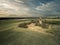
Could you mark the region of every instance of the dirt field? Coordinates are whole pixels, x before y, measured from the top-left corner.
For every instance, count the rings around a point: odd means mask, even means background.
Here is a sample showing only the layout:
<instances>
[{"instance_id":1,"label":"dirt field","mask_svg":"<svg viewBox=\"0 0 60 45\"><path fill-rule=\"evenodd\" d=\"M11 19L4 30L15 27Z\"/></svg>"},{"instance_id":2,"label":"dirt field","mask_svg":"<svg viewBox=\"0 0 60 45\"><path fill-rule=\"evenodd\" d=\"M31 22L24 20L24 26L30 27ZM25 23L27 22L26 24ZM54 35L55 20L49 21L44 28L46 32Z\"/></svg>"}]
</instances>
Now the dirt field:
<instances>
[{"instance_id":1,"label":"dirt field","mask_svg":"<svg viewBox=\"0 0 60 45\"><path fill-rule=\"evenodd\" d=\"M29 22L29 21L13 20L5 20L1 21L0 19L0 45L59 45L60 43L60 32L59 28L60 30L60 25L54 25L50 25L50 28L48 29L47 29L37 26L36 27L34 23L32 23L28 25L27 24L28 28L22 28L17 26L22 23ZM52 26L52 29L51 27Z\"/></svg>"}]
</instances>

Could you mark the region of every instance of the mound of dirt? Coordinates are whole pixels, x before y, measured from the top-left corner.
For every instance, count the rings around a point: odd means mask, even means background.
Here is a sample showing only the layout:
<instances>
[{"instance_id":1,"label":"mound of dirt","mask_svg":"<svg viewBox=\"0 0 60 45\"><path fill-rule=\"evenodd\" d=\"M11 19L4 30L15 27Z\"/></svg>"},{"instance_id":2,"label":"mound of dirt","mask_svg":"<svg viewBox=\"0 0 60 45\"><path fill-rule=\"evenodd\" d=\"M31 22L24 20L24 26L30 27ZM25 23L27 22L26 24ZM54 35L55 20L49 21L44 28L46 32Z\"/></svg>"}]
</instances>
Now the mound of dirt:
<instances>
[{"instance_id":1,"label":"mound of dirt","mask_svg":"<svg viewBox=\"0 0 60 45\"><path fill-rule=\"evenodd\" d=\"M29 30L36 31L37 32L46 33L46 30L39 26L35 26L35 25L36 24L32 23L28 25L27 25Z\"/></svg>"},{"instance_id":2,"label":"mound of dirt","mask_svg":"<svg viewBox=\"0 0 60 45\"><path fill-rule=\"evenodd\" d=\"M48 25L48 29L44 28L40 26L36 26L35 23L32 23L26 26L28 26L27 30L28 29L32 31L39 32L37 33L42 33L47 35L51 35L54 36L50 33L45 32L48 30L49 30L49 26Z\"/></svg>"}]
</instances>

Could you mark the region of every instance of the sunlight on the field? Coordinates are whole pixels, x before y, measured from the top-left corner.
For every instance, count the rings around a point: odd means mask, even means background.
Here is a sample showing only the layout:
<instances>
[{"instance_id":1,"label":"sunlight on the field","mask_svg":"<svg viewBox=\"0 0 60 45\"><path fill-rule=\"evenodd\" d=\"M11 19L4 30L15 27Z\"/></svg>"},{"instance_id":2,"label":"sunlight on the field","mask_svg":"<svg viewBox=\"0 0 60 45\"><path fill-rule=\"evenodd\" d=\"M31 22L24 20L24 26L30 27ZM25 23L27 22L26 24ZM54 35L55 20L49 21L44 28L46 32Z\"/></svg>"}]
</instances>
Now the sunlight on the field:
<instances>
[{"instance_id":1,"label":"sunlight on the field","mask_svg":"<svg viewBox=\"0 0 60 45\"><path fill-rule=\"evenodd\" d=\"M21 22L20 20L16 22L13 21L13 24L12 21L8 21L10 22L6 21L6 24L0 22L2 25L2 27L0 24L0 30L1 28L0 35L1 38L0 39L1 41L0 42L3 42L0 44L5 45L15 45L15 44L19 45L17 44L22 45L29 45L27 44L31 45L29 44L34 45L41 45L39 44L44 45L57 45L59 44L55 41L59 39L54 39L56 38L55 34L53 34L54 29L55 30L59 31L57 29L60 27L55 25L50 25L46 26L49 28L44 28L40 26L37 26L33 23L32 23L28 25L27 24L28 28L22 28L18 26L22 23L30 22L29 21ZM4 22L5 22L5 21L4 20ZM4 40L5 40L5 41L4 42ZM59 42L59 41L58 40L58 42Z\"/></svg>"}]
</instances>

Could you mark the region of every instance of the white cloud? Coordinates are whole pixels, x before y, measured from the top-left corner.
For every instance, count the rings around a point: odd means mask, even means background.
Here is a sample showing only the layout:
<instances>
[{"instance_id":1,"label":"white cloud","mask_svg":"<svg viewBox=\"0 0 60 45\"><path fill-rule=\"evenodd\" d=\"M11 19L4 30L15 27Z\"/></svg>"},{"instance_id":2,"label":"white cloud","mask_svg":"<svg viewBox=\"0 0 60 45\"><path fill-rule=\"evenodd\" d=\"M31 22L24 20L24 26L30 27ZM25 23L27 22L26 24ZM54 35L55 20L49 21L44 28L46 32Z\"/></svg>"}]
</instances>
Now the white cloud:
<instances>
[{"instance_id":1,"label":"white cloud","mask_svg":"<svg viewBox=\"0 0 60 45\"><path fill-rule=\"evenodd\" d=\"M35 8L37 11L40 11L40 14L47 15L56 15L60 14L59 10L60 12L60 4L59 6L60 3L55 1L56 2L51 2L44 4L40 5Z\"/></svg>"},{"instance_id":2,"label":"white cloud","mask_svg":"<svg viewBox=\"0 0 60 45\"><path fill-rule=\"evenodd\" d=\"M50 3L40 5L36 7L36 10L45 11L51 11L55 9L56 4L54 2L50 2Z\"/></svg>"},{"instance_id":3,"label":"white cloud","mask_svg":"<svg viewBox=\"0 0 60 45\"><path fill-rule=\"evenodd\" d=\"M0 10L4 10L2 9L6 10L10 10L13 11L11 10L18 11L19 9L19 7L15 5L8 3L0 3Z\"/></svg>"},{"instance_id":4,"label":"white cloud","mask_svg":"<svg viewBox=\"0 0 60 45\"><path fill-rule=\"evenodd\" d=\"M19 0L15 0L15 1L21 3L25 3L23 1Z\"/></svg>"},{"instance_id":5,"label":"white cloud","mask_svg":"<svg viewBox=\"0 0 60 45\"><path fill-rule=\"evenodd\" d=\"M14 1L19 1L20 2L20 4L16 2L13 2L13 3L9 1L5 0L2 1L0 0L0 13L3 12L1 13L6 12L8 14L15 14L19 16L27 15L30 9L31 8L29 8L22 4L21 3L25 3L24 2L17 0Z\"/></svg>"}]
</instances>

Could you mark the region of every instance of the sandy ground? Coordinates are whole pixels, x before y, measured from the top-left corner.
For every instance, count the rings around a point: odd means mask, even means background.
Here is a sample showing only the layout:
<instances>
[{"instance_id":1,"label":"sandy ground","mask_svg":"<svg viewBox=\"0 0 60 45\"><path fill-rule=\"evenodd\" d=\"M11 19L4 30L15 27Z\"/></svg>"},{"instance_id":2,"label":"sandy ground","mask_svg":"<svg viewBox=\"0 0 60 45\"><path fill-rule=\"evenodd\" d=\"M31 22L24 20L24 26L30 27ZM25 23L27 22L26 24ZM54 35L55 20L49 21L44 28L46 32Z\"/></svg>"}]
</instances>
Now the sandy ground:
<instances>
[{"instance_id":1,"label":"sandy ground","mask_svg":"<svg viewBox=\"0 0 60 45\"><path fill-rule=\"evenodd\" d=\"M30 23L32 24L26 26L28 26L28 30L29 29L32 31L41 32L39 33L49 34L45 31L48 29L45 29L39 26L35 26L35 24L34 23Z\"/></svg>"},{"instance_id":2,"label":"sandy ground","mask_svg":"<svg viewBox=\"0 0 60 45\"><path fill-rule=\"evenodd\" d=\"M0 43L1 41L0 45L58 45L57 42L56 42L54 37L45 31L47 30L42 28L42 27L37 26L36 27L34 23L32 23L28 25L27 24L28 28L21 28L17 26L22 22L17 22L19 23L11 23L11 26L10 24L6 24L10 26L5 26L0 28L0 30L4 30L2 31L0 31Z\"/></svg>"}]
</instances>

